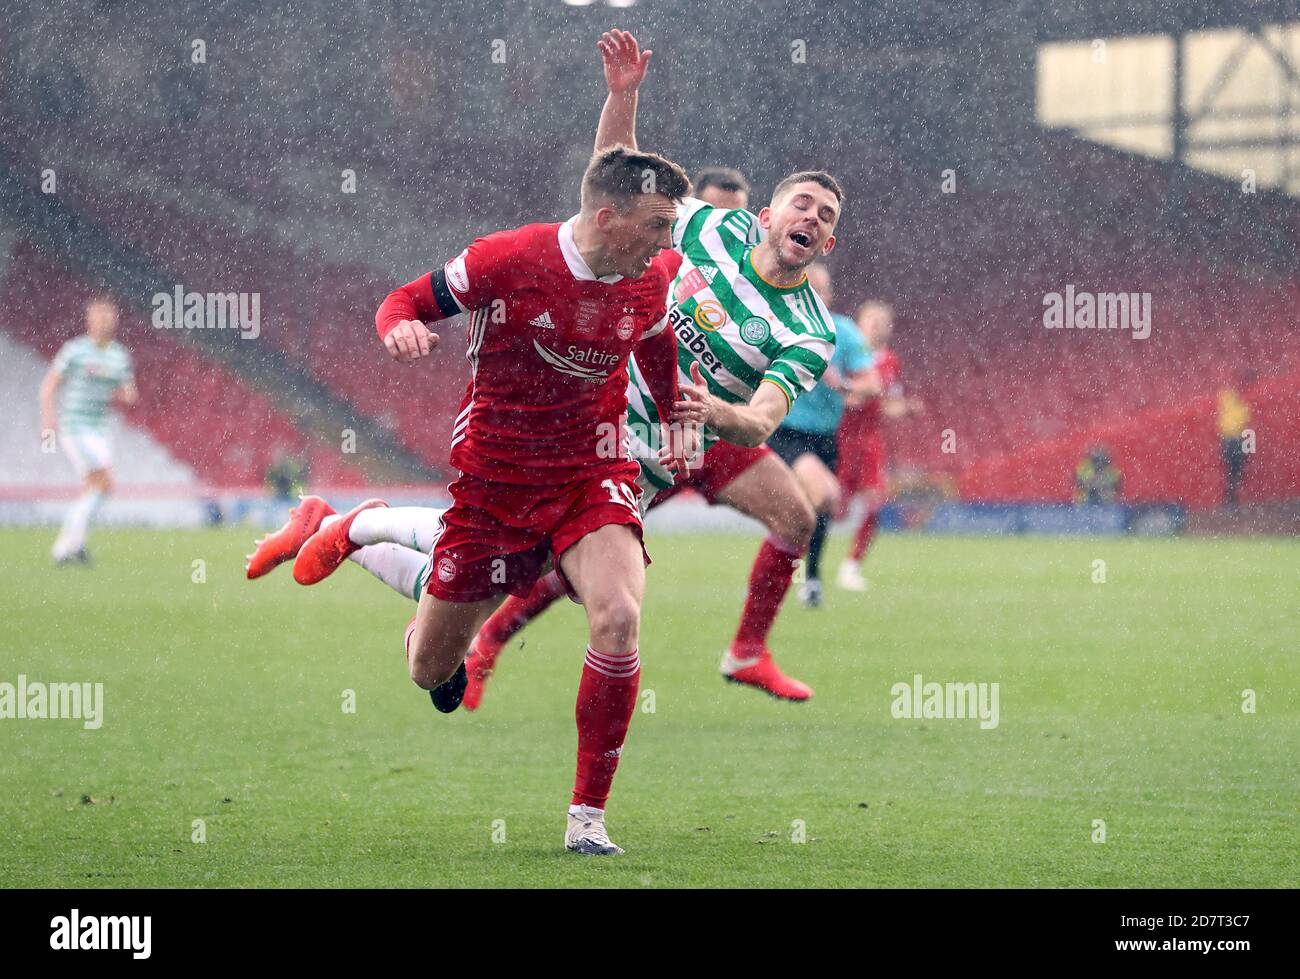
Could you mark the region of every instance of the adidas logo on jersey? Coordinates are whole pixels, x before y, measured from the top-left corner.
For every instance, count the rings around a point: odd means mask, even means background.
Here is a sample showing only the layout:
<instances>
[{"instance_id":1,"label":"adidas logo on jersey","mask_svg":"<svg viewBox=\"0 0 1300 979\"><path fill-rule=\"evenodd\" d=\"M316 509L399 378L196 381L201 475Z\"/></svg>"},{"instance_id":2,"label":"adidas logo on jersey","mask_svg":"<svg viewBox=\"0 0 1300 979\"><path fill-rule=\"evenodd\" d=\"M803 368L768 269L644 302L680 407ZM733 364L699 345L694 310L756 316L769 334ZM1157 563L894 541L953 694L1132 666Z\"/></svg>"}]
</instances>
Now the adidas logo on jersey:
<instances>
[{"instance_id":1,"label":"adidas logo on jersey","mask_svg":"<svg viewBox=\"0 0 1300 979\"><path fill-rule=\"evenodd\" d=\"M711 285L717 273L718 269L712 266L703 266L698 268L706 282Z\"/></svg>"},{"instance_id":2,"label":"adidas logo on jersey","mask_svg":"<svg viewBox=\"0 0 1300 979\"><path fill-rule=\"evenodd\" d=\"M541 315L529 321L531 325L540 328L553 330L556 328L554 323L551 318L549 311L544 311Z\"/></svg>"}]
</instances>

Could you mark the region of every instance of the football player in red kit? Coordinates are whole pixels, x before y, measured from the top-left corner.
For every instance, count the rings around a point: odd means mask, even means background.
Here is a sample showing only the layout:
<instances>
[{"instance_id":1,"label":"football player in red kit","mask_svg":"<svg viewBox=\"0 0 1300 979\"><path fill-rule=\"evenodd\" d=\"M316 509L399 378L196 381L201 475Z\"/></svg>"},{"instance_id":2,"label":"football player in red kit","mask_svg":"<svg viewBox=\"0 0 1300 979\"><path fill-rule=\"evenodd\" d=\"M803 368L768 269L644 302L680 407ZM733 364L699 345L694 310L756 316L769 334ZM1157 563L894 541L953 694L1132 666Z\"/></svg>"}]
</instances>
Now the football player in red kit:
<instances>
[{"instance_id":1,"label":"football player in red kit","mask_svg":"<svg viewBox=\"0 0 1300 979\"><path fill-rule=\"evenodd\" d=\"M873 355L873 367L882 393L867 399L859 405L850 405L843 415L838 432L839 473L842 495L842 509L846 510L854 496L862 496L864 504L864 515L856 531L850 551L841 564L837 576L837 586L850 591L865 591L869 585L861 572L861 563L874 537L879 513L888 499L886 476L886 450L881 424L883 418L898 418L923 412L924 407L918 399L905 396L901 383L901 363L890 345L893 329L893 309L888 304L870 299L858 308L856 323Z\"/></svg>"},{"instance_id":2,"label":"football player in red kit","mask_svg":"<svg viewBox=\"0 0 1300 979\"><path fill-rule=\"evenodd\" d=\"M679 166L657 155L617 146L595 155L582 180L582 211L564 224L535 224L482 237L440 269L390 293L376 314L377 329L391 355L403 362L419 361L440 342L425 323L468 312L468 351L473 374L452 430L451 462L461 475L448 487L454 503L443 515L416 615L406 630L409 673L443 711L454 709L464 692L466 651L478 629L507 593L525 596L551 560L588 614L589 640L577 702L578 768L566 835L566 848L582 853L621 853L604 831L603 811L636 699L639 677L638 638L646 565L635 460L600 450L600 435L626 417L627 357L634 350L666 418L677 398L676 344L667 324L665 299L674 269L667 261L676 206L689 194L690 182ZM328 528L346 551L349 519L345 517Z\"/></svg>"}]
</instances>

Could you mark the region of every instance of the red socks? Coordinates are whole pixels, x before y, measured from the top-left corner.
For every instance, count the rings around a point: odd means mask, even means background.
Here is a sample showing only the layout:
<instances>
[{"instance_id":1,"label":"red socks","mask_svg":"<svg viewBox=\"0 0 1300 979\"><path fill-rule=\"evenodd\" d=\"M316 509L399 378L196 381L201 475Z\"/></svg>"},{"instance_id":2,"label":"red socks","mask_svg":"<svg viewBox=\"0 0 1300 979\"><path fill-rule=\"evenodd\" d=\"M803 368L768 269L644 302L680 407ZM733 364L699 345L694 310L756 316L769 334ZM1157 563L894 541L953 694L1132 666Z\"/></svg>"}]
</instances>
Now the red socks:
<instances>
[{"instance_id":1,"label":"red socks","mask_svg":"<svg viewBox=\"0 0 1300 979\"><path fill-rule=\"evenodd\" d=\"M853 561L861 561L867 550L873 538L877 526L878 512L870 512L863 520L857 530L850 555Z\"/></svg>"},{"instance_id":2,"label":"red socks","mask_svg":"<svg viewBox=\"0 0 1300 979\"><path fill-rule=\"evenodd\" d=\"M764 645L791 582L800 553L789 548L774 537L769 536L761 546L751 571L748 594L732 649L741 653L747 648L760 647Z\"/></svg>"},{"instance_id":3,"label":"red socks","mask_svg":"<svg viewBox=\"0 0 1300 979\"><path fill-rule=\"evenodd\" d=\"M566 588L555 571L551 571L539 579L526 597L520 598L511 594L481 627L475 641L475 646L479 652L479 660L484 668L491 669L503 646L528 623L542 613L555 601L566 594Z\"/></svg>"},{"instance_id":4,"label":"red socks","mask_svg":"<svg viewBox=\"0 0 1300 979\"><path fill-rule=\"evenodd\" d=\"M638 651L612 654L601 653L588 646L575 710L578 732L577 772L571 804L604 809L636 702L640 673Z\"/></svg>"}]
</instances>

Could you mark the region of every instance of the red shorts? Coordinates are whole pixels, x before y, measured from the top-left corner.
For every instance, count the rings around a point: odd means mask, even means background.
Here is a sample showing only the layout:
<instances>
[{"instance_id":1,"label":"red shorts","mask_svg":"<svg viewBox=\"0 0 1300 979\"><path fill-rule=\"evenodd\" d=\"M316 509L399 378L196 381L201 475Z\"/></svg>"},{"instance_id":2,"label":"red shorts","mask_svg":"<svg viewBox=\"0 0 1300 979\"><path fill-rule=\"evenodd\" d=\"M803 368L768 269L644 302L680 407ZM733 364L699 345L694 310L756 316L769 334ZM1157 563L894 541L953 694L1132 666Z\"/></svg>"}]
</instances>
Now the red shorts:
<instances>
[{"instance_id":1,"label":"red shorts","mask_svg":"<svg viewBox=\"0 0 1300 979\"><path fill-rule=\"evenodd\" d=\"M581 538L605 525L622 524L632 527L640 540L642 531L635 463L622 471L559 486L537 486L500 483L465 474L448 486L454 503L441 517L442 525L432 553L427 591L439 599L455 602L477 602L505 592L522 597L528 593L552 558L558 570L560 557ZM646 564L651 563L642 543Z\"/></svg>"},{"instance_id":2,"label":"red shorts","mask_svg":"<svg viewBox=\"0 0 1300 979\"><path fill-rule=\"evenodd\" d=\"M681 491L689 489L699 492L711 504L716 503L718 494L741 474L765 456L773 454L771 449L764 445L748 448L724 441L718 441L705 452L701 466L689 472L688 477L676 479L673 486L659 491L649 504L652 509Z\"/></svg>"},{"instance_id":3,"label":"red shorts","mask_svg":"<svg viewBox=\"0 0 1300 979\"><path fill-rule=\"evenodd\" d=\"M843 492L847 495L864 490L885 489L886 455L883 438L879 431L855 432L842 430L839 445L840 452L837 476Z\"/></svg>"}]
</instances>

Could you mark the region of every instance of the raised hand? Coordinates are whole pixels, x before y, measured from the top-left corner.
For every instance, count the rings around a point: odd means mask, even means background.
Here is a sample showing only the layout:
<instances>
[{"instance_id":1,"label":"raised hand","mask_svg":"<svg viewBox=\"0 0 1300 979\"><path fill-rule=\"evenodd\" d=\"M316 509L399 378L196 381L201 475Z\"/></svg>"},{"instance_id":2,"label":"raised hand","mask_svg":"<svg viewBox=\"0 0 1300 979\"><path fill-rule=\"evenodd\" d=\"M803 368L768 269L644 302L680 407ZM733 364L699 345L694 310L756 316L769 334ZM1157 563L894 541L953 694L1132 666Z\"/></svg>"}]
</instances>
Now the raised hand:
<instances>
[{"instance_id":1,"label":"raised hand","mask_svg":"<svg viewBox=\"0 0 1300 979\"><path fill-rule=\"evenodd\" d=\"M628 32L615 29L603 34L597 44L601 52L605 78L610 92L617 94L635 91L643 81L652 52L648 50L642 52L634 36Z\"/></svg>"}]
</instances>

